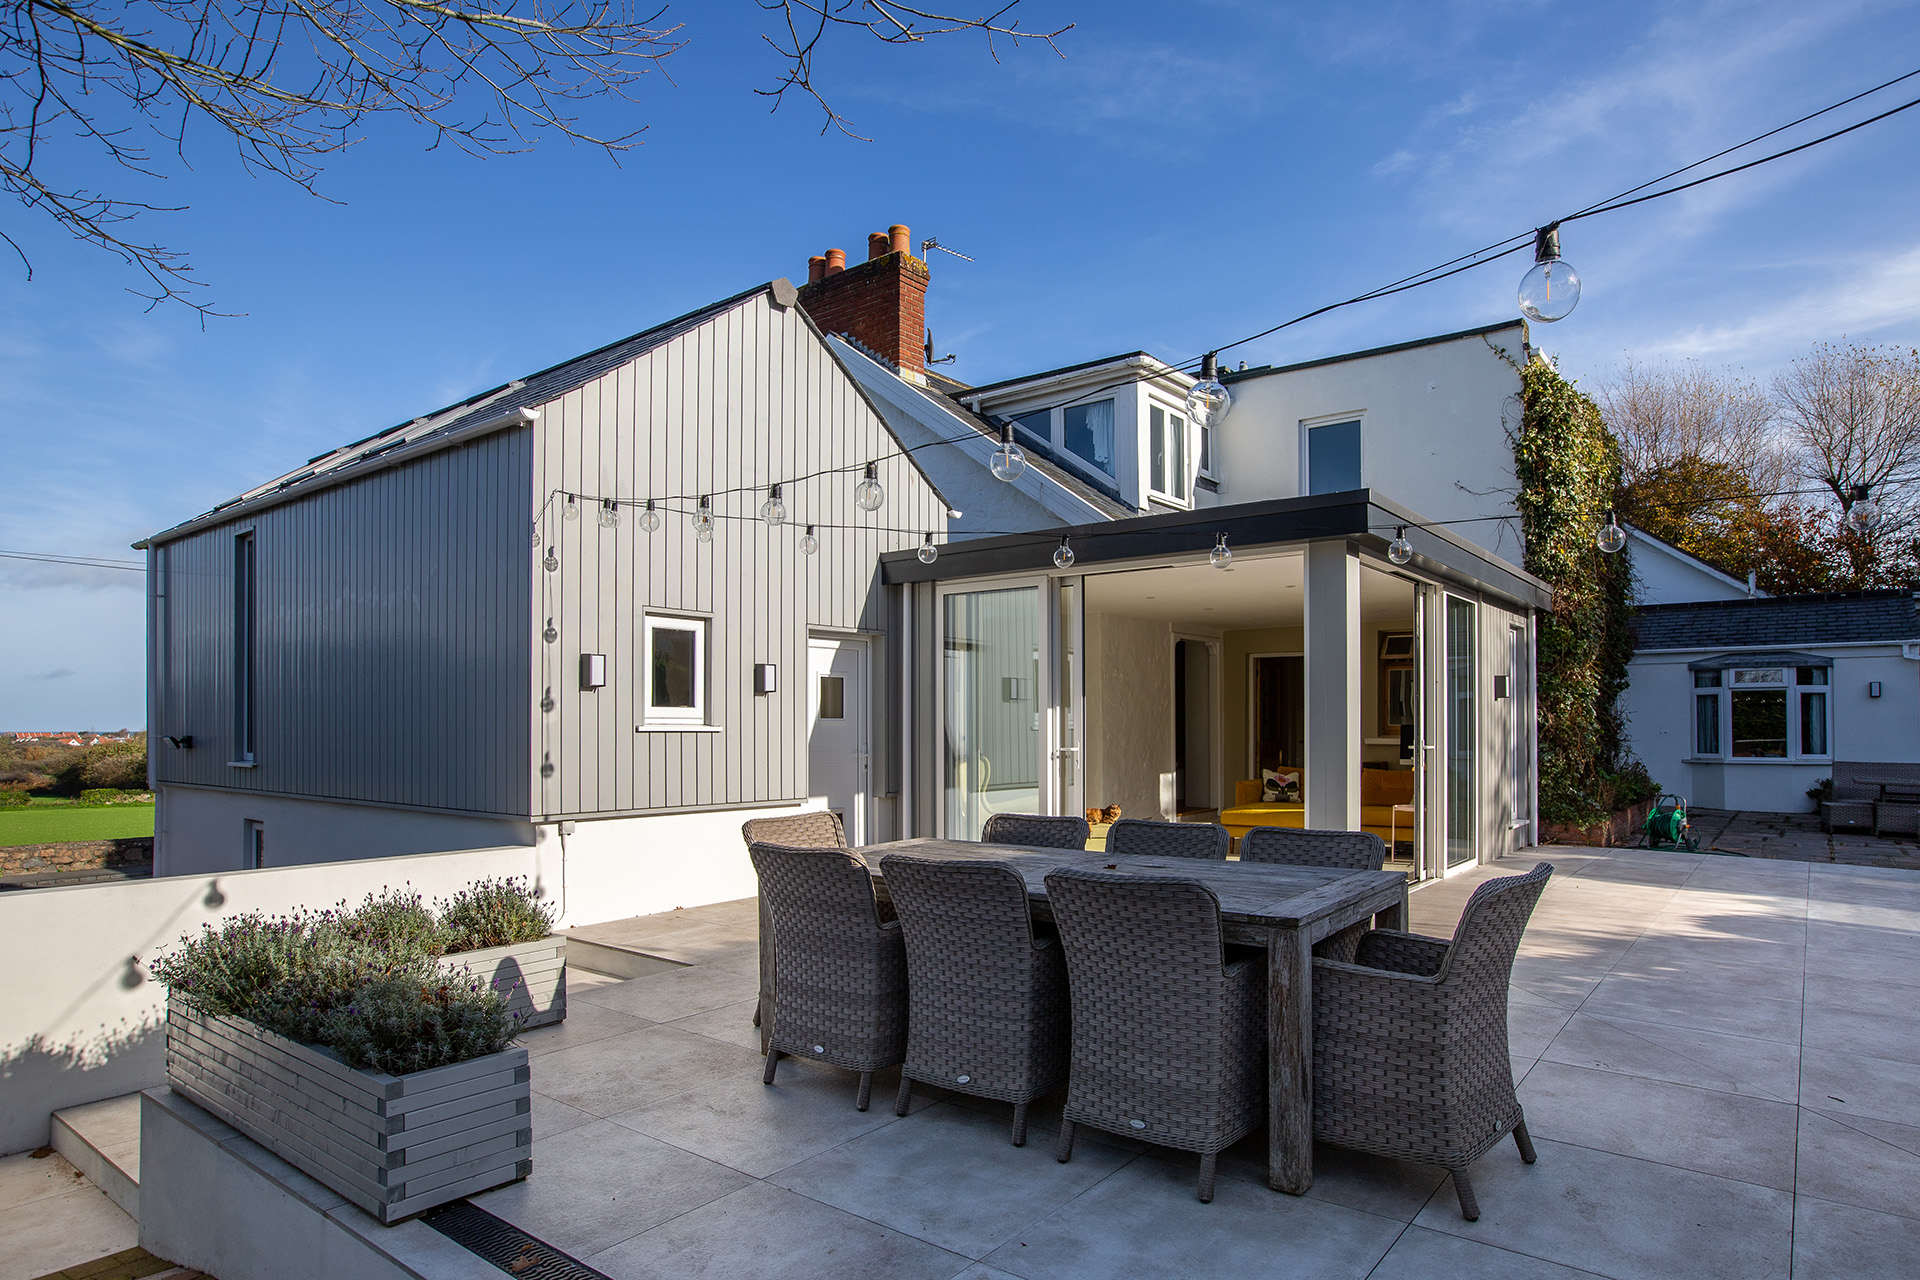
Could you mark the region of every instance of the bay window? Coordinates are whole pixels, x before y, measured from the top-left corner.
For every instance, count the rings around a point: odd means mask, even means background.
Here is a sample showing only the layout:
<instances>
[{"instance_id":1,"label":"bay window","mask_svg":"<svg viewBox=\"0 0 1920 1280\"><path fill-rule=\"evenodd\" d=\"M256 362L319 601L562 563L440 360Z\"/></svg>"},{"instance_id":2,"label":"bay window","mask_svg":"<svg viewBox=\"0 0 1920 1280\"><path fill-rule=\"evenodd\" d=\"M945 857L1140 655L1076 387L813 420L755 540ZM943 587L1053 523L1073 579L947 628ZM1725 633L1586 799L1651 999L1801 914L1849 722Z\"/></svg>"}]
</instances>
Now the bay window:
<instances>
[{"instance_id":1,"label":"bay window","mask_svg":"<svg viewBox=\"0 0 1920 1280\"><path fill-rule=\"evenodd\" d=\"M1825 759L1830 753L1829 701L1826 694L1831 669L1823 665L1715 666L1694 671L1693 743L1695 756L1739 760Z\"/></svg>"}]
</instances>

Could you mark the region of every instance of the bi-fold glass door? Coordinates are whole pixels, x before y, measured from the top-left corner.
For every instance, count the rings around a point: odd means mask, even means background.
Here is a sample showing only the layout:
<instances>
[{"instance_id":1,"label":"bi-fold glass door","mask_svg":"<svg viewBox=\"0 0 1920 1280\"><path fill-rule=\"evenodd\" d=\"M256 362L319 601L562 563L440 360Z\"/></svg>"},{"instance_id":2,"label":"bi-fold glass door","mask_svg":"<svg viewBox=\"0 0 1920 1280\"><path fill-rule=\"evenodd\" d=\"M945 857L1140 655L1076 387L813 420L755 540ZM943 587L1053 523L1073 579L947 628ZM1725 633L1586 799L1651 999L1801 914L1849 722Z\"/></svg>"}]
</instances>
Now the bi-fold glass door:
<instances>
[{"instance_id":1,"label":"bi-fold glass door","mask_svg":"<svg viewBox=\"0 0 1920 1280\"><path fill-rule=\"evenodd\" d=\"M997 812L1053 812L1059 787L1052 729L1056 669L1047 610L1051 588L1045 580L1023 580L970 589L944 589L940 596L940 831L951 838L977 839L987 819Z\"/></svg>"}]
</instances>

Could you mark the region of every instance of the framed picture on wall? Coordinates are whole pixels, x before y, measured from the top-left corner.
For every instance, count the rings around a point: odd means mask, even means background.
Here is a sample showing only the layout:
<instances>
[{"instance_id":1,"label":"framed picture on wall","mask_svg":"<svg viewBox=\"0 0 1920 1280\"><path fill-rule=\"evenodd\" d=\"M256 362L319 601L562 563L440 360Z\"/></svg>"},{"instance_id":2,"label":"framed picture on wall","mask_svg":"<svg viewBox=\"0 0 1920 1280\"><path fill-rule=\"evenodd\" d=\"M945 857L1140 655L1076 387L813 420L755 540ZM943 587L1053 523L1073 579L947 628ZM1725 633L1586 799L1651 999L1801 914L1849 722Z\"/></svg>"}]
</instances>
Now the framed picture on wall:
<instances>
[{"instance_id":1,"label":"framed picture on wall","mask_svg":"<svg viewBox=\"0 0 1920 1280\"><path fill-rule=\"evenodd\" d=\"M1409 633L1383 633L1380 638L1378 682L1379 698L1379 733L1388 737L1401 726L1414 723L1417 715L1417 686L1414 663L1414 635Z\"/></svg>"}]
</instances>

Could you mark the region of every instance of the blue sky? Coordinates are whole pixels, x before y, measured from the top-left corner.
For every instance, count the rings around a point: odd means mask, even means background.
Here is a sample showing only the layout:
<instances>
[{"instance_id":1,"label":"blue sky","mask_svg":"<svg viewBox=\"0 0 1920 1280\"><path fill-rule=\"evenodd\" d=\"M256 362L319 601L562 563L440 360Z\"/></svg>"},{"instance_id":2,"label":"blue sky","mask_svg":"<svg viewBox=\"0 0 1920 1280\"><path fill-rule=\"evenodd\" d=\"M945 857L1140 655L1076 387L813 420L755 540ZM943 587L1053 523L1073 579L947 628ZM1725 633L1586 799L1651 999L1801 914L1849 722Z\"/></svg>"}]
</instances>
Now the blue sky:
<instances>
[{"instance_id":1,"label":"blue sky","mask_svg":"<svg viewBox=\"0 0 1920 1280\"><path fill-rule=\"evenodd\" d=\"M799 101L770 116L753 90L774 78L750 0L674 7L689 42L622 113L598 111L589 124L647 124L643 145L620 158L548 139L530 155L472 158L394 125L333 160L320 183L328 204L275 177L250 175L209 131L189 134L191 170L137 192L188 211L150 216L144 234L191 251L213 307L244 315L206 322L177 306L144 313L130 271L16 210L2 224L34 260L34 279L0 261L0 391L6 402L0 549L132 558L128 544L332 447L777 276L804 278L807 255L835 246L861 258L866 233L900 221L975 258L934 257L929 319L954 376L977 383L1137 347L1177 360L1540 223L1920 64L1920 5L1433 3L1313 5L1026 0L1027 26L1076 23L1059 48L1003 49L997 65L974 39L892 49L844 37L817 60L817 75L866 142L828 133ZM1562 248L1586 284L1578 312L1535 335L1579 379L1602 378L1625 357L1692 356L1761 377L1816 340L1920 343L1920 109L1811 152L1667 201L1567 227ZM0 561L0 729L139 726L143 717L141 576ZM1227 354L1256 363L1308 358L1511 318L1519 258L1405 296L1348 309Z\"/></svg>"}]
</instances>

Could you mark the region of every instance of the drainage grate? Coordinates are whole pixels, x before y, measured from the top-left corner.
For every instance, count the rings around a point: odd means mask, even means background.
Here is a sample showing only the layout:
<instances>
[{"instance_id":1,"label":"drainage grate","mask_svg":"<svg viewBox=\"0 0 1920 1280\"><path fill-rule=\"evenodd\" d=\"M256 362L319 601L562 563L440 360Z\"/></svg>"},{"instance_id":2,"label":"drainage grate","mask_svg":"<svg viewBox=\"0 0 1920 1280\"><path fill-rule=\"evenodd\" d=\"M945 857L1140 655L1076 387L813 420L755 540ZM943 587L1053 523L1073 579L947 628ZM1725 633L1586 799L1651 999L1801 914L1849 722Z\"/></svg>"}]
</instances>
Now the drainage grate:
<instances>
[{"instance_id":1,"label":"drainage grate","mask_svg":"<svg viewBox=\"0 0 1920 1280\"><path fill-rule=\"evenodd\" d=\"M610 1280L606 1275L463 1199L426 1211L419 1220L483 1259L520 1280Z\"/></svg>"}]
</instances>

